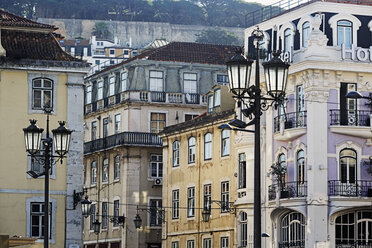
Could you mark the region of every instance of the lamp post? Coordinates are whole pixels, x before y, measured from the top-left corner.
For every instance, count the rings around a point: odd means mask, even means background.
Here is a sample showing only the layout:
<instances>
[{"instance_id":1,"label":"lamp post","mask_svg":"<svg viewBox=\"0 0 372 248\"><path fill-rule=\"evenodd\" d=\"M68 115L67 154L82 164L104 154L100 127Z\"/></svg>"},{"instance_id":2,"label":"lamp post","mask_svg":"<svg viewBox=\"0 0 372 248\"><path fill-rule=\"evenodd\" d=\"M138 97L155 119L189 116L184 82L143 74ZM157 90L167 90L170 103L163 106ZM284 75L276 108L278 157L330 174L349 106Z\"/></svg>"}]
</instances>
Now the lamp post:
<instances>
[{"instance_id":1,"label":"lamp post","mask_svg":"<svg viewBox=\"0 0 372 248\"><path fill-rule=\"evenodd\" d=\"M247 59L240 50L226 63L229 79L230 89L237 101L237 106L241 109L241 113L252 120L248 123L239 120L235 120L229 123L241 129L253 124L255 125L254 132L254 242L253 247L257 248L261 248L261 185L260 166L261 162L260 143L260 121L262 112L268 109L271 105L278 106L284 98L287 80L289 64L283 61L279 56L279 52L273 53L273 57L270 61L263 63L266 81L267 95L263 96L260 88L259 53L259 49L258 42L263 39L263 32L258 27L252 33L256 48L255 71L255 84L250 85L250 78L253 61ZM271 104L267 103L271 100Z\"/></svg>"},{"instance_id":2,"label":"lamp post","mask_svg":"<svg viewBox=\"0 0 372 248\"><path fill-rule=\"evenodd\" d=\"M60 160L62 164L62 160L66 155L69 149L70 138L73 131L66 129L64 121L59 122L60 126L56 129L52 130L53 138L50 137L49 130L49 116L52 110L49 108L43 110L47 114L46 127L46 138L42 140L43 129L36 126L36 120L30 120L30 124L27 128L23 128L25 141L26 150L33 161L36 160L40 162L44 165L44 173L38 174L32 171L28 172L28 174L35 178L44 175L45 180L44 193L44 248L48 248L49 244L49 179L51 166L59 160ZM43 155L38 154L41 149L41 140L44 146ZM51 154L53 143L54 145L54 151L59 156L54 156Z\"/></svg>"}]
</instances>

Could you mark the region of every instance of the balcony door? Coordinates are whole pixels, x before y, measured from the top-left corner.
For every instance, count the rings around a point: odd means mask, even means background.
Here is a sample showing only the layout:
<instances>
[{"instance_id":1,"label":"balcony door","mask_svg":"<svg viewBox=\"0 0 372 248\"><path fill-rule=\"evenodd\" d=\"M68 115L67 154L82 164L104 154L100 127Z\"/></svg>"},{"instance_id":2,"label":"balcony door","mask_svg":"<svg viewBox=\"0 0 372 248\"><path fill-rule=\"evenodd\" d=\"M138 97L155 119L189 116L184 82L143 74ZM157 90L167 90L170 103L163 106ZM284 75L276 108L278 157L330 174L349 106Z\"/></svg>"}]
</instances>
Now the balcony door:
<instances>
[{"instance_id":1,"label":"balcony door","mask_svg":"<svg viewBox=\"0 0 372 248\"><path fill-rule=\"evenodd\" d=\"M353 195L357 194L356 182L357 178L357 158L355 150L351 149L343 149L340 153L340 158L339 156L340 162L339 167L341 186L340 190L341 195Z\"/></svg>"},{"instance_id":2,"label":"balcony door","mask_svg":"<svg viewBox=\"0 0 372 248\"><path fill-rule=\"evenodd\" d=\"M297 97L296 116L296 127L300 127L304 126L305 120L304 121L305 104L304 87L303 85L299 85L295 88L297 88Z\"/></svg>"},{"instance_id":3,"label":"balcony door","mask_svg":"<svg viewBox=\"0 0 372 248\"><path fill-rule=\"evenodd\" d=\"M355 83L341 83L340 94L340 124L343 125L355 125L357 122L357 100L355 99L346 98L345 95L351 91L356 91L357 87Z\"/></svg>"}]
</instances>

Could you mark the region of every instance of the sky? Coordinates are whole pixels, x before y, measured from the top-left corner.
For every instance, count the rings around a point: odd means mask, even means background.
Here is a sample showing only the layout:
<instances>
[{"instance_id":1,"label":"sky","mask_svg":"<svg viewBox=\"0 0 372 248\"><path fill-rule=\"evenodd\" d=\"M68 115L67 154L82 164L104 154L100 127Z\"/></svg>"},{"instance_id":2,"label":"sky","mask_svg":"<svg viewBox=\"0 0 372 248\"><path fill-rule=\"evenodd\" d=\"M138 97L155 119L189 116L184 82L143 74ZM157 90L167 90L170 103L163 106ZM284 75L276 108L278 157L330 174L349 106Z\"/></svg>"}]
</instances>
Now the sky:
<instances>
[{"instance_id":1,"label":"sky","mask_svg":"<svg viewBox=\"0 0 372 248\"><path fill-rule=\"evenodd\" d=\"M279 0L244 0L247 2L254 2L259 3L265 5L270 5L274 3L281 1Z\"/></svg>"}]
</instances>

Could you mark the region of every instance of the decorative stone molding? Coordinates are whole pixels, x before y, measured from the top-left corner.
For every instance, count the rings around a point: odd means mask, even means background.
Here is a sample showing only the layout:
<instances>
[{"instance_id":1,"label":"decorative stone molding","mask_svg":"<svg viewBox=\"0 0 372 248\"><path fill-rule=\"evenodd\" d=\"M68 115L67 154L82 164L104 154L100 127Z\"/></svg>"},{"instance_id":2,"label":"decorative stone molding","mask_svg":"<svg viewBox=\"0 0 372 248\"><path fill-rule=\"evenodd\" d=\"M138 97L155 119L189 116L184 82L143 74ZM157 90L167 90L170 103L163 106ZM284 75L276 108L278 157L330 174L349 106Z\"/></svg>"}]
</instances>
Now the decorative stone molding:
<instances>
[{"instance_id":1,"label":"decorative stone molding","mask_svg":"<svg viewBox=\"0 0 372 248\"><path fill-rule=\"evenodd\" d=\"M306 92L305 95L305 99L309 100L308 101L308 104L311 104L315 102L325 102L327 101L329 96L329 92L328 91L318 90L314 89L314 90Z\"/></svg>"},{"instance_id":2,"label":"decorative stone molding","mask_svg":"<svg viewBox=\"0 0 372 248\"><path fill-rule=\"evenodd\" d=\"M357 32L359 29L361 25L361 24L360 20L353 15L349 14L341 13L343 14L338 14L331 17L328 22L330 25L332 29L333 39L333 46L337 46L337 22L341 20L346 20L352 22L352 32L353 32L352 36L353 40L352 39L352 44L358 44L357 39Z\"/></svg>"},{"instance_id":3,"label":"decorative stone molding","mask_svg":"<svg viewBox=\"0 0 372 248\"><path fill-rule=\"evenodd\" d=\"M298 23L297 26L297 30L299 31L300 37L300 42L301 40L300 45L302 49L303 47L303 42L302 44L303 36L303 31L302 27L304 23L309 22L310 26L310 30L313 30L313 18L309 15L305 15L307 16L302 17ZM307 42L309 41L304 41Z\"/></svg>"},{"instance_id":4,"label":"decorative stone molding","mask_svg":"<svg viewBox=\"0 0 372 248\"><path fill-rule=\"evenodd\" d=\"M296 27L293 22L290 22L283 24L278 33L278 35L281 39L277 39L277 47L279 47L279 41L281 40L282 46L280 47L284 47L284 38L283 40L284 35L284 31L289 28L291 31L291 47L293 47L294 37L296 31Z\"/></svg>"},{"instance_id":5,"label":"decorative stone molding","mask_svg":"<svg viewBox=\"0 0 372 248\"><path fill-rule=\"evenodd\" d=\"M371 32L372 32L372 19L368 24L368 26Z\"/></svg>"}]
</instances>

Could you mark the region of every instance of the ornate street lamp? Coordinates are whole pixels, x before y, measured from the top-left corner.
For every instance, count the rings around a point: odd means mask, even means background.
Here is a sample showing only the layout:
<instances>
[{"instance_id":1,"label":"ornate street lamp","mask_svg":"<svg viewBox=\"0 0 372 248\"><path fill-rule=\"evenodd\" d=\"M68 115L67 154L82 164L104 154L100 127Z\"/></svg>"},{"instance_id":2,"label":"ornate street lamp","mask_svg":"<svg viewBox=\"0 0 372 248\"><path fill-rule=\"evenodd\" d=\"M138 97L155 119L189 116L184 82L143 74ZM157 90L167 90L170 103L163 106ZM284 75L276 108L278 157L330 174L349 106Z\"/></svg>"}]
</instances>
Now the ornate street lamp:
<instances>
[{"instance_id":1,"label":"ornate street lamp","mask_svg":"<svg viewBox=\"0 0 372 248\"><path fill-rule=\"evenodd\" d=\"M209 222L211 212L208 208L204 208L202 211L202 218L203 222Z\"/></svg>"},{"instance_id":2,"label":"ornate street lamp","mask_svg":"<svg viewBox=\"0 0 372 248\"><path fill-rule=\"evenodd\" d=\"M49 237L50 233L49 222L49 179L51 166L59 160L62 160L67 154L69 148L70 138L72 131L65 128L65 122L60 122L60 127L52 131L54 139L50 138L49 127L49 116L52 111L49 107L43 110L47 114L46 133L46 138L42 140L43 129L36 127L36 120L30 120L30 125L26 128L23 129L26 149L27 152L32 159L32 164L34 160L40 161L44 166L44 173L37 173L33 171L26 172L35 179L43 175L45 179L44 194L44 248L49 248ZM52 156L52 151L53 139L54 143L55 151L59 156ZM41 142L43 142L44 150L42 156L38 153L41 149Z\"/></svg>"},{"instance_id":3,"label":"ornate street lamp","mask_svg":"<svg viewBox=\"0 0 372 248\"><path fill-rule=\"evenodd\" d=\"M94 233L97 235L100 233L100 224L101 224L98 220L97 218L92 224L93 226Z\"/></svg>"},{"instance_id":4,"label":"ornate street lamp","mask_svg":"<svg viewBox=\"0 0 372 248\"><path fill-rule=\"evenodd\" d=\"M88 196L86 196L84 200L81 201L82 214L86 219L91 213L90 209L91 203L88 199Z\"/></svg>"},{"instance_id":5,"label":"ornate street lamp","mask_svg":"<svg viewBox=\"0 0 372 248\"><path fill-rule=\"evenodd\" d=\"M141 227L142 221L142 220L139 214L138 215L138 211L134 219L134 224L136 229L139 229Z\"/></svg>"},{"instance_id":6,"label":"ornate street lamp","mask_svg":"<svg viewBox=\"0 0 372 248\"><path fill-rule=\"evenodd\" d=\"M260 138L260 117L263 111L268 109L272 105L277 106L284 98L287 81L289 64L279 58L280 52L273 53L273 58L269 61L263 64L265 72L267 95L269 97L264 97L260 88L259 75L260 77L259 66L259 41L263 39L263 32L257 27L252 33L256 47L255 72L255 84L250 85L250 74L252 62L241 55L235 55L226 63L229 79L231 92L235 95L239 107L244 115L252 120L248 123L238 120L229 123L239 128L232 129L237 130L252 132L252 130L245 130L245 127L253 124L255 125L254 134L254 212L254 242L253 247L257 248L261 248L261 182L260 171L261 167ZM266 103L271 100L271 104Z\"/></svg>"}]
</instances>

